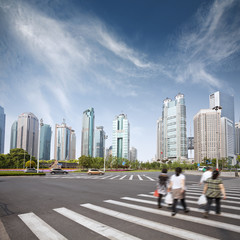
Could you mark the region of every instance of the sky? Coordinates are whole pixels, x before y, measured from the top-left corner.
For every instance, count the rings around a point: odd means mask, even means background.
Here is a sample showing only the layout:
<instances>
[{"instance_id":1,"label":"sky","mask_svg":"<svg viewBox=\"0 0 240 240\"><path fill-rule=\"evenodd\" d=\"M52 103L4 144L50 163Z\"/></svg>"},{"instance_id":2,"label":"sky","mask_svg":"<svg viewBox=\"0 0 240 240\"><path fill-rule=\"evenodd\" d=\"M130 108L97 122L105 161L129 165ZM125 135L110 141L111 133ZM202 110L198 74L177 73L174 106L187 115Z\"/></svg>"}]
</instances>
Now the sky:
<instances>
[{"instance_id":1,"label":"sky","mask_svg":"<svg viewBox=\"0 0 240 240\"><path fill-rule=\"evenodd\" d=\"M0 0L0 105L4 108L6 116L5 153L9 153L11 125L21 113L31 112L44 122L52 127L52 141L51 158L53 158L54 147L55 124L61 124L63 120L75 130L77 139L76 150L77 159L81 154L81 141L82 113L92 106L95 111L95 126L103 126L108 137L106 147L112 146L112 122L121 112L127 115L130 125L130 145L138 149L138 160L145 162L156 156L157 120L161 117L163 101L167 97L173 99L179 93L183 93L185 97L187 116L187 136L193 136L193 117L201 109L209 108L209 94L220 91L234 96L236 122L240 119L240 8L240 0L215 1L211 0L100 0Z\"/></svg>"}]
</instances>

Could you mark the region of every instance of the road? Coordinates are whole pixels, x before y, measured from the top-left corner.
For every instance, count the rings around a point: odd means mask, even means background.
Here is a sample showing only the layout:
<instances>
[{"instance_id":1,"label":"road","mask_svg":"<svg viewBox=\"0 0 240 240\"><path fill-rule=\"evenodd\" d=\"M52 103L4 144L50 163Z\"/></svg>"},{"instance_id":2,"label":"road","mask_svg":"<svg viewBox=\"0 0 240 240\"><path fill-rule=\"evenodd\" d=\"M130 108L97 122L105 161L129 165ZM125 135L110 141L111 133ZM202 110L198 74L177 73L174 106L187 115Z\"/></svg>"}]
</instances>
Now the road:
<instances>
[{"instance_id":1,"label":"road","mask_svg":"<svg viewBox=\"0 0 240 240\"><path fill-rule=\"evenodd\" d=\"M107 173L102 176L88 176L84 173L70 173L66 175L51 175L31 177L0 177L0 240L7 240L32 240L39 239L43 240L56 239L82 239L86 240L119 239L225 239L239 239L240 235L240 180L236 178L223 178L227 191L227 200L222 202L222 216L216 216L213 212L207 220L202 217L202 211L197 204L197 200L202 191L198 184L200 176L186 175L188 189L186 199L190 212L186 215L180 208L176 216L171 217L171 209L166 206L160 209L157 208L156 200L153 196L159 172L135 173L116 173Z\"/></svg>"}]
</instances>

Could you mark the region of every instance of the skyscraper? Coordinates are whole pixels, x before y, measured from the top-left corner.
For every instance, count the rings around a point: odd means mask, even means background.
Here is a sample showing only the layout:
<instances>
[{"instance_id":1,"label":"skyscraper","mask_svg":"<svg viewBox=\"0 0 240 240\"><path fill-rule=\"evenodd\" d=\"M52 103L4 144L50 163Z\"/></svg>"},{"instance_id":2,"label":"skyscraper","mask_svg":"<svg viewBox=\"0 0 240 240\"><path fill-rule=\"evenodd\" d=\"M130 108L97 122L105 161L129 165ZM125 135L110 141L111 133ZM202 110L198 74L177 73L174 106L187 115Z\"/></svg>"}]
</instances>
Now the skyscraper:
<instances>
[{"instance_id":1,"label":"skyscraper","mask_svg":"<svg viewBox=\"0 0 240 240\"><path fill-rule=\"evenodd\" d=\"M195 162L200 163L204 158L208 159L212 159L214 158L219 159L224 156L222 155L224 146L223 145L223 139L221 138L222 134L221 133L222 128L221 127L221 110L216 111L211 109L201 109L194 117L194 158Z\"/></svg>"},{"instance_id":2,"label":"skyscraper","mask_svg":"<svg viewBox=\"0 0 240 240\"><path fill-rule=\"evenodd\" d=\"M94 129L95 119L94 110L95 109L91 108L83 112L82 131L81 151L81 155L93 157L94 143Z\"/></svg>"},{"instance_id":3,"label":"skyscraper","mask_svg":"<svg viewBox=\"0 0 240 240\"><path fill-rule=\"evenodd\" d=\"M39 155L39 159L42 160L50 160L51 146L51 137L52 133L51 126L47 124L41 124L40 127L40 142Z\"/></svg>"},{"instance_id":4,"label":"skyscraper","mask_svg":"<svg viewBox=\"0 0 240 240\"><path fill-rule=\"evenodd\" d=\"M55 140L54 155L54 159L59 161L60 160L70 160L71 150L71 144L72 136L71 136L74 132L71 128L66 125L65 121L62 121L64 122L60 125L56 124L55 127Z\"/></svg>"},{"instance_id":5,"label":"skyscraper","mask_svg":"<svg viewBox=\"0 0 240 240\"><path fill-rule=\"evenodd\" d=\"M158 160L158 161L163 159L163 148L162 144L163 146L162 135L163 134L162 130L163 132L162 127L162 118L160 117L157 121L157 149L156 160Z\"/></svg>"},{"instance_id":6,"label":"skyscraper","mask_svg":"<svg viewBox=\"0 0 240 240\"><path fill-rule=\"evenodd\" d=\"M113 121L113 126L112 145L112 155L113 157L117 157L119 159L124 158L129 159L130 155L129 153L130 141L130 129L129 122L127 118L127 115L123 114L118 115Z\"/></svg>"},{"instance_id":7,"label":"skyscraper","mask_svg":"<svg viewBox=\"0 0 240 240\"><path fill-rule=\"evenodd\" d=\"M39 122L37 117L32 113L24 113L20 115L19 114L18 121L17 140L17 148L21 148L25 150L31 155L37 158L38 152L38 146Z\"/></svg>"},{"instance_id":8,"label":"skyscraper","mask_svg":"<svg viewBox=\"0 0 240 240\"><path fill-rule=\"evenodd\" d=\"M71 130L71 146L70 155L70 159L72 160L76 159L76 135L74 130Z\"/></svg>"},{"instance_id":9,"label":"skyscraper","mask_svg":"<svg viewBox=\"0 0 240 240\"><path fill-rule=\"evenodd\" d=\"M159 159L178 160L187 160L187 147L186 124L186 112L185 99L183 94L179 93L174 100L168 98L164 100L163 104L162 117L158 121L158 151L157 155Z\"/></svg>"},{"instance_id":10,"label":"skyscraper","mask_svg":"<svg viewBox=\"0 0 240 240\"><path fill-rule=\"evenodd\" d=\"M14 149L17 148L17 135L18 125L18 121L14 121L13 125L12 123L11 132L10 147L10 149Z\"/></svg>"},{"instance_id":11,"label":"skyscraper","mask_svg":"<svg viewBox=\"0 0 240 240\"><path fill-rule=\"evenodd\" d=\"M4 112L4 108L0 106L0 153L4 153L4 149L5 135L5 122L6 116Z\"/></svg>"},{"instance_id":12,"label":"skyscraper","mask_svg":"<svg viewBox=\"0 0 240 240\"><path fill-rule=\"evenodd\" d=\"M222 133L225 134L225 152L223 156L227 157L229 162L233 161L234 160L235 148L235 126L234 101L234 97L224 93L217 91L209 96L209 105L210 109L212 109L217 106L219 107L220 105L221 109L221 117L226 119L222 119Z\"/></svg>"},{"instance_id":13,"label":"skyscraper","mask_svg":"<svg viewBox=\"0 0 240 240\"><path fill-rule=\"evenodd\" d=\"M238 123L235 123L235 139L236 153L238 155L240 155L240 122L236 122Z\"/></svg>"},{"instance_id":14,"label":"skyscraper","mask_svg":"<svg viewBox=\"0 0 240 240\"><path fill-rule=\"evenodd\" d=\"M137 160L137 149L135 147L131 147L130 150L130 161L134 161Z\"/></svg>"},{"instance_id":15,"label":"skyscraper","mask_svg":"<svg viewBox=\"0 0 240 240\"><path fill-rule=\"evenodd\" d=\"M104 158L105 144L105 131L103 130L103 126L97 126L95 130L94 145L94 155L95 157L99 157Z\"/></svg>"}]
</instances>

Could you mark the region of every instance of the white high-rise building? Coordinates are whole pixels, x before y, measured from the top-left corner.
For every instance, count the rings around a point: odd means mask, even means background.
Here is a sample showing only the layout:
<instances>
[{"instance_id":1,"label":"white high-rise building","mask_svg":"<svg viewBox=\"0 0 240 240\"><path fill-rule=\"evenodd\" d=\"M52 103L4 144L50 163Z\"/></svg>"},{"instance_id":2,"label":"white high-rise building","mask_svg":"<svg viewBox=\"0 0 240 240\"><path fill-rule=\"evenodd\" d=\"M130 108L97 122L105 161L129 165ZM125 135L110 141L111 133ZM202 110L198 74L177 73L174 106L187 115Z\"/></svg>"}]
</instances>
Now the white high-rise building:
<instances>
[{"instance_id":1,"label":"white high-rise building","mask_svg":"<svg viewBox=\"0 0 240 240\"><path fill-rule=\"evenodd\" d=\"M235 125L234 104L234 97L230 95L217 91L209 96L209 105L210 109L212 109L216 107L221 107L221 117L227 118L221 122L226 125L222 127L225 128L226 137L225 142L226 140L226 152L225 156L228 158L229 163L233 161L234 160L235 148Z\"/></svg>"},{"instance_id":2,"label":"white high-rise building","mask_svg":"<svg viewBox=\"0 0 240 240\"><path fill-rule=\"evenodd\" d=\"M135 147L131 147L130 150L130 161L136 161L137 159L137 149Z\"/></svg>"},{"instance_id":3,"label":"white high-rise building","mask_svg":"<svg viewBox=\"0 0 240 240\"><path fill-rule=\"evenodd\" d=\"M75 156L71 155L74 153L74 147L71 146L77 143L74 136L71 135L75 135L75 133L72 129L72 128L67 126L64 120L63 123L60 125L56 124L55 127L55 140L54 155L54 159L59 161L60 160L70 160L72 156L73 157Z\"/></svg>"},{"instance_id":4,"label":"white high-rise building","mask_svg":"<svg viewBox=\"0 0 240 240\"><path fill-rule=\"evenodd\" d=\"M71 130L71 145L70 143L71 147L70 154L70 159L72 160L76 159L76 135L74 130Z\"/></svg>"},{"instance_id":5,"label":"white high-rise building","mask_svg":"<svg viewBox=\"0 0 240 240\"><path fill-rule=\"evenodd\" d=\"M11 132L10 145L10 149L14 149L17 148L17 135L18 125L18 121L14 121L14 122L11 127Z\"/></svg>"},{"instance_id":6,"label":"white high-rise building","mask_svg":"<svg viewBox=\"0 0 240 240\"><path fill-rule=\"evenodd\" d=\"M34 114L30 113L24 113L18 116L18 122L17 127L18 125L17 135L17 148L21 148L25 150L31 155L37 158L38 154L38 150L39 132L39 123L38 119Z\"/></svg>"},{"instance_id":7,"label":"white high-rise building","mask_svg":"<svg viewBox=\"0 0 240 240\"><path fill-rule=\"evenodd\" d=\"M130 129L129 122L127 118L127 115L123 114L118 115L113 121L113 126L112 145L112 156L117 158L120 159L122 158L129 159L130 155L129 149L130 147Z\"/></svg>"},{"instance_id":8,"label":"white high-rise building","mask_svg":"<svg viewBox=\"0 0 240 240\"><path fill-rule=\"evenodd\" d=\"M103 126L97 126L95 130L94 137L94 157L99 157L104 158L105 146L105 141L106 137L105 132L103 129Z\"/></svg>"},{"instance_id":9,"label":"white high-rise building","mask_svg":"<svg viewBox=\"0 0 240 240\"><path fill-rule=\"evenodd\" d=\"M179 93L174 100L168 99L170 98L165 99L163 103L162 118L159 119L157 125L157 159L164 160L171 160L173 161L178 160L182 161L187 159L187 147L186 124L186 112L185 99L183 94Z\"/></svg>"}]
</instances>

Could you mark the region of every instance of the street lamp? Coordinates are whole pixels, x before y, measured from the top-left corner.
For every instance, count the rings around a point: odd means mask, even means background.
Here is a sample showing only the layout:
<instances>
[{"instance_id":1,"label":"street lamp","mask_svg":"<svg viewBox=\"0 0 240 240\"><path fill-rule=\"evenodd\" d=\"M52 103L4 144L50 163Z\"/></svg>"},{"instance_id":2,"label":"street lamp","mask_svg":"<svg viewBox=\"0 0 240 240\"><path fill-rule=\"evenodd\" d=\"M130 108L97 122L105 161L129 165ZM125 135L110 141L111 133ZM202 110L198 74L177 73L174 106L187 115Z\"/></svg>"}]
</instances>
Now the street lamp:
<instances>
[{"instance_id":1,"label":"street lamp","mask_svg":"<svg viewBox=\"0 0 240 240\"><path fill-rule=\"evenodd\" d=\"M217 111L222 109L222 107L220 106L216 106L211 109L216 111L216 115L217 129L216 133L217 139L217 152L216 165L216 169L220 168L219 167L218 163L219 157L219 146L218 131L218 126L217 115Z\"/></svg>"},{"instance_id":2,"label":"street lamp","mask_svg":"<svg viewBox=\"0 0 240 240\"><path fill-rule=\"evenodd\" d=\"M39 130L38 145L38 149L37 164L37 173L39 173L39 162L40 148L40 137L41 128L43 125L43 119L40 119L40 129L39 127L40 130Z\"/></svg>"}]
</instances>

